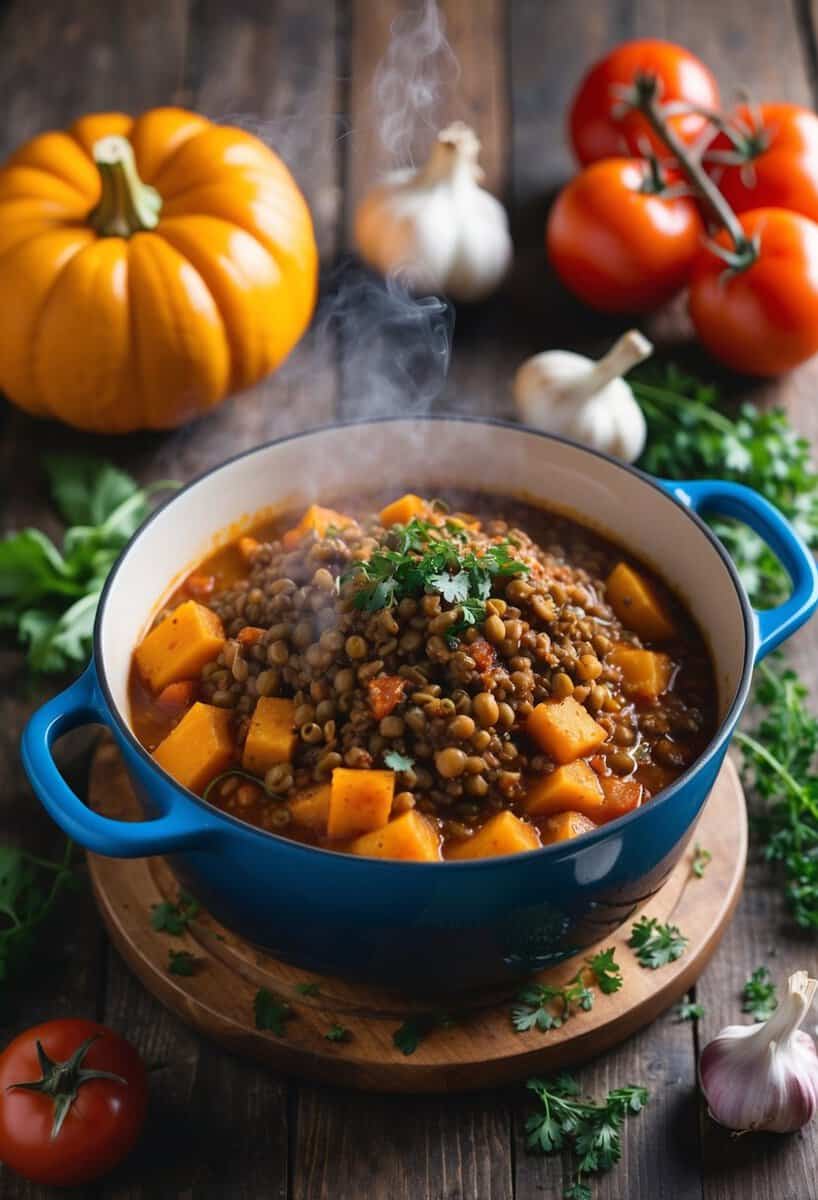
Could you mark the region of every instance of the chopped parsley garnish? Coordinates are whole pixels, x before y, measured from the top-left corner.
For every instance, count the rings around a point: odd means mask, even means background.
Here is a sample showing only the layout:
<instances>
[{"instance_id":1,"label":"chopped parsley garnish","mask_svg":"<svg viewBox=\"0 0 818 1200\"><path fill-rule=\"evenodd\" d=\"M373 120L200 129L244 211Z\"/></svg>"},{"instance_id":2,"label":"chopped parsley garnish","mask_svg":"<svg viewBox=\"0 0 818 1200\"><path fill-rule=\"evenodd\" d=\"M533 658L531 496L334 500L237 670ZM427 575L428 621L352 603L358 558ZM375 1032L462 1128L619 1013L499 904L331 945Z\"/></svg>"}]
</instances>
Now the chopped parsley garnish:
<instances>
[{"instance_id":1,"label":"chopped parsley garnish","mask_svg":"<svg viewBox=\"0 0 818 1200\"><path fill-rule=\"evenodd\" d=\"M404 755L395 750L389 750L384 755L384 762L386 766L396 772L407 771L413 767L415 761L412 757Z\"/></svg>"},{"instance_id":2,"label":"chopped parsley garnish","mask_svg":"<svg viewBox=\"0 0 818 1200\"><path fill-rule=\"evenodd\" d=\"M295 984L295 989L300 995L307 996L317 996L320 992L320 984L317 982L303 982Z\"/></svg>"},{"instance_id":3,"label":"chopped parsley garnish","mask_svg":"<svg viewBox=\"0 0 818 1200\"><path fill-rule=\"evenodd\" d=\"M186 951L180 951L171 949L169 952L169 964L168 969L171 974L183 976L190 976L194 974L196 965L196 961L193 955Z\"/></svg>"},{"instance_id":4,"label":"chopped parsley garnish","mask_svg":"<svg viewBox=\"0 0 818 1200\"><path fill-rule=\"evenodd\" d=\"M586 959L575 975L562 987L533 983L524 987L518 995L516 1004L511 1009L512 1025L517 1032L526 1032L535 1028L542 1031L560 1027L579 1009L589 1011L593 1006L594 994L592 989L594 985L604 994L612 994L622 987L621 969L614 957L614 948L608 948Z\"/></svg>"},{"instance_id":5,"label":"chopped parsley garnish","mask_svg":"<svg viewBox=\"0 0 818 1200\"><path fill-rule=\"evenodd\" d=\"M694 848L693 857L691 867L693 875L698 878L702 878L707 866L712 860L712 854L706 849L696 844Z\"/></svg>"},{"instance_id":6,"label":"chopped parsley garnish","mask_svg":"<svg viewBox=\"0 0 818 1200\"><path fill-rule=\"evenodd\" d=\"M152 907L151 925L154 930L168 933L175 936L182 936L190 922L199 914L199 906L196 900L184 891L179 894L178 903L174 904L168 901L164 901Z\"/></svg>"},{"instance_id":7,"label":"chopped parsley garnish","mask_svg":"<svg viewBox=\"0 0 818 1200\"><path fill-rule=\"evenodd\" d=\"M338 1043L350 1041L350 1033L348 1029L341 1025L336 1023L331 1026L324 1036L329 1041Z\"/></svg>"},{"instance_id":8,"label":"chopped parsley garnish","mask_svg":"<svg viewBox=\"0 0 818 1200\"><path fill-rule=\"evenodd\" d=\"M393 1044L406 1056L413 1054L422 1040L435 1028L449 1028L455 1023L449 1014L441 1012L433 1012L418 1015L409 1018L393 1033Z\"/></svg>"},{"instance_id":9,"label":"chopped parsley garnish","mask_svg":"<svg viewBox=\"0 0 818 1200\"><path fill-rule=\"evenodd\" d=\"M276 997L266 988L260 988L256 994L254 1001L254 1013L256 1029L267 1030L281 1037L285 1036L284 1023L294 1015L290 1005Z\"/></svg>"},{"instance_id":10,"label":"chopped parsley garnish","mask_svg":"<svg viewBox=\"0 0 818 1200\"><path fill-rule=\"evenodd\" d=\"M692 1001L687 994L683 999L674 1009L678 1021L687 1021L701 1019L704 1015L705 1010L702 1004Z\"/></svg>"},{"instance_id":11,"label":"chopped parsley garnish","mask_svg":"<svg viewBox=\"0 0 818 1200\"><path fill-rule=\"evenodd\" d=\"M574 1154L574 1176L562 1192L564 1200L591 1200L590 1187L582 1181L584 1176L608 1170L618 1162L621 1156L621 1131L625 1117L640 1112L648 1101L648 1091L643 1086L629 1085L610 1091L602 1103L579 1100L580 1089L573 1077L564 1072L554 1079L529 1078L525 1086L539 1098L542 1109L526 1120L526 1147L531 1152L550 1154L561 1151L567 1143L572 1143Z\"/></svg>"},{"instance_id":12,"label":"chopped parsley garnish","mask_svg":"<svg viewBox=\"0 0 818 1200\"><path fill-rule=\"evenodd\" d=\"M751 1015L755 1021L760 1022L768 1020L778 1005L776 986L766 965L755 969L745 982L742 989L742 1011Z\"/></svg>"},{"instance_id":13,"label":"chopped parsley garnish","mask_svg":"<svg viewBox=\"0 0 818 1200\"><path fill-rule=\"evenodd\" d=\"M660 924L657 919L644 916L634 924L627 944L634 950L637 959L642 967L656 969L680 958L685 951L689 939L683 935L675 925Z\"/></svg>"},{"instance_id":14,"label":"chopped parsley garnish","mask_svg":"<svg viewBox=\"0 0 818 1200\"><path fill-rule=\"evenodd\" d=\"M356 563L341 578L342 583L353 578L358 583L353 595L354 608L366 611L377 611L391 606L406 598L417 598L425 594L438 593L446 603L459 606L461 612L458 620L448 631L449 640L466 628L483 620L486 614L485 602L490 597L493 580L498 576L510 577L529 573L530 566L514 558L508 541L488 545L479 552L464 550L464 531L449 521L443 527L419 518L414 518L407 525L395 525L390 531L391 544L376 549L368 560Z\"/></svg>"}]
</instances>

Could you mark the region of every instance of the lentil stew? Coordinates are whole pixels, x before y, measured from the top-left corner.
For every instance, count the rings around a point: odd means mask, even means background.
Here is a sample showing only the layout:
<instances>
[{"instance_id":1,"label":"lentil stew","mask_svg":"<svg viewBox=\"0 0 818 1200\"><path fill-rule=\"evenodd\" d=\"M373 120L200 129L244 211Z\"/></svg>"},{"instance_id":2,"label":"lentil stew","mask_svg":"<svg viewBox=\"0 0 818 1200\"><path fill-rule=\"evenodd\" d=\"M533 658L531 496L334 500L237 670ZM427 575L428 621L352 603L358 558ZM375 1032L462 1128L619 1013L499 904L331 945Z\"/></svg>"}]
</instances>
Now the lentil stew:
<instances>
[{"instance_id":1,"label":"lentil stew","mask_svg":"<svg viewBox=\"0 0 818 1200\"><path fill-rule=\"evenodd\" d=\"M699 757L716 730L716 692L712 664L702 636L680 602L655 574L616 545L565 516L519 502L476 494L451 498L451 505L408 494L381 507L381 498L355 497L341 512L313 505L296 521L283 517L239 538L201 563L181 584L134 653L130 682L132 726L141 743L173 777L223 810L254 825L312 845L375 857L424 861L469 859L529 850L575 837L647 803Z\"/></svg>"}]
</instances>

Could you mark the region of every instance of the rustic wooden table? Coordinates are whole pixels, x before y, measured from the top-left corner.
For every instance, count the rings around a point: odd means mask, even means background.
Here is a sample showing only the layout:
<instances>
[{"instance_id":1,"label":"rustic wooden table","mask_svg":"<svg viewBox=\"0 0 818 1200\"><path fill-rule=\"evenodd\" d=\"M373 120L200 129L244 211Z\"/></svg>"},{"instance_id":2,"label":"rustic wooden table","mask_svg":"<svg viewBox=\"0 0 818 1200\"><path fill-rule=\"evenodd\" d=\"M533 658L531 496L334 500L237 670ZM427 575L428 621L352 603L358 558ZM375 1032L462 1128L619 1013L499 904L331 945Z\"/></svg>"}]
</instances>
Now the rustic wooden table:
<instances>
[{"instance_id":1,"label":"rustic wooden table","mask_svg":"<svg viewBox=\"0 0 818 1200\"><path fill-rule=\"evenodd\" d=\"M522 1132L527 1103L522 1087L496 1094L406 1099L346 1093L286 1080L200 1040L162 1009L135 981L106 941L88 894L67 900L44 967L21 988L2 996L0 1041L32 1022L61 1014L96 1016L133 1040L151 1067L151 1112L141 1146L117 1173L82 1196L111 1200L175 1197L409 1200L530 1200L561 1195L561 1161L527 1156ZM387 74L377 104L370 89L396 19L409 10L395 0L54 0L37 3L0 2L0 85L3 151L42 129L65 123L85 110L181 104L255 128L284 154L307 193L327 268L348 245L351 216L362 189L388 161L375 117L406 88ZM421 62L421 78L440 76L438 95L414 126L418 151L428 142L429 126L460 116L479 129L488 184L505 198L512 214L519 263L503 295L474 312L458 313L449 376L436 406L508 415L510 372L528 353L550 346L602 347L617 329L568 301L549 276L541 244L548 197L572 169L562 132L566 102L583 68L610 45L638 34L672 38L700 54L719 75L724 93L747 84L758 98L814 103L818 80L815 0L696 0L610 4L592 0L441 0L452 54ZM741 909L696 992L707 1013L697 1028L669 1015L580 1073L582 1085L595 1094L630 1080L650 1087L650 1107L628 1125L621 1166L593 1185L599 1200L807 1200L818 1195L818 1148L813 1127L801 1137L730 1140L708 1120L694 1080L697 1046L738 1014L740 984L754 967L767 961L778 976L814 961L814 943L793 933L766 868L753 860ZM323 322L276 378L227 404L210 418L171 435L94 443L142 479L191 475L273 435L317 424L373 404L371 365L385 362L430 392L438 390L437 360L418 339L422 321L383 329L382 314L370 305L363 325L341 318ZM0 760L5 768L0 813L2 835L51 850L60 840L35 801L19 764L18 741L25 718L46 692L30 682L17 650L0 646ZM51 524L37 459L41 448L89 446L62 429L33 423L8 407L1 411L0 456L5 528ZM785 402L799 428L818 434L814 405L818 363L753 396ZM659 315L647 330L674 354L690 355L680 309ZM49 1194L0 1170L0 1195L42 1200ZM816 624L792 648L802 672L815 677ZM87 767L87 743L74 744L65 761L75 781ZM399 123L398 142L414 132Z\"/></svg>"}]
</instances>

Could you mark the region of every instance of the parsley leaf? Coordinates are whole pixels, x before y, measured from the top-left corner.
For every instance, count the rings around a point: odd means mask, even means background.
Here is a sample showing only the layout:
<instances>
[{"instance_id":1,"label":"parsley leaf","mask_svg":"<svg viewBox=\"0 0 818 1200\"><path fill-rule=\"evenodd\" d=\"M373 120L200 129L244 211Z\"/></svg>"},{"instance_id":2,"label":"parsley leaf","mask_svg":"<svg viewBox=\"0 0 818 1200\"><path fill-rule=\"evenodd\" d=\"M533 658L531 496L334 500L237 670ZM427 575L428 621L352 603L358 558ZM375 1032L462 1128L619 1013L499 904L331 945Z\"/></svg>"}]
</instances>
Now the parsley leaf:
<instances>
[{"instance_id":1,"label":"parsley leaf","mask_svg":"<svg viewBox=\"0 0 818 1200\"><path fill-rule=\"evenodd\" d=\"M77 885L71 862L73 843L66 841L62 857L58 862L40 858L17 847L0 845L0 976L0 984L6 984L28 966L38 947L38 932L65 889Z\"/></svg>"},{"instance_id":2,"label":"parsley leaf","mask_svg":"<svg viewBox=\"0 0 818 1200\"><path fill-rule=\"evenodd\" d=\"M812 766L818 747L818 719L810 713L806 705L807 689L795 673L768 660L757 668L754 701L762 715L757 727L749 733L738 731L735 736L742 753L742 780L751 797L752 826L764 841L764 854L769 862L782 864L786 898L796 923L803 928L818 929L818 775Z\"/></svg>"},{"instance_id":3,"label":"parsley leaf","mask_svg":"<svg viewBox=\"0 0 818 1200\"><path fill-rule=\"evenodd\" d=\"M602 1103L579 1100L579 1087L572 1077L564 1073L555 1079L531 1078L525 1086L537 1096L542 1109L526 1119L526 1148L532 1152L550 1154L561 1151L569 1142L573 1143L575 1162L575 1174L562 1194L570 1200L590 1200L591 1193L582 1176L608 1170L618 1162L621 1156L621 1131L625 1117L640 1112L649 1099L645 1087L630 1085L610 1091Z\"/></svg>"},{"instance_id":4,"label":"parsley leaf","mask_svg":"<svg viewBox=\"0 0 818 1200\"><path fill-rule=\"evenodd\" d=\"M389 750L384 755L384 762L386 766L396 772L407 771L413 767L414 763L414 759L410 756L404 755L395 750Z\"/></svg>"},{"instance_id":5,"label":"parsley leaf","mask_svg":"<svg viewBox=\"0 0 818 1200\"><path fill-rule=\"evenodd\" d=\"M657 919L643 916L634 924L627 945L634 949L637 959L642 967L656 969L681 957L685 950L689 939L683 936L677 926L666 924L660 924Z\"/></svg>"},{"instance_id":6,"label":"parsley leaf","mask_svg":"<svg viewBox=\"0 0 818 1200\"><path fill-rule=\"evenodd\" d=\"M751 1015L755 1021L760 1022L768 1020L778 1005L776 984L773 980L767 967L762 966L755 969L745 982L742 989L742 1011Z\"/></svg>"},{"instance_id":7,"label":"parsley leaf","mask_svg":"<svg viewBox=\"0 0 818 1200\"><path fill-rule=\"evenodd\" d=\"M671 479L714 477L741 482L760 492L789 518L810 546L818 547L818 473L812 461L810 442L796 433L783 408L760 409L748 403L729 413L715 388L671 365L659 369L654 365L636 370L628 379L649 426L647 446L638 465L648 472ZM788 596L792 587L785 569L765 543L744 524L718 517L709 523L730 552L757 607L767 608L779 603Z\"/></svg>"},{"instance_id":8,"label":"parsley leaf","mask_svg":"<svg viewBox=\"0 0 818 1200\"><path fill-rule=\"evenodd\" d=\"M274 996L267 988L260 988L256 994L254 1001L254 1015L256 1028L260 1030L267 1030L281 1037L286 1036L284 1025L294 1015L290 1005Z\"/></svg>"},{"instance_id":9,"label":"parsley leaf","mask_svg":"<svg viewBox=\"0 0 818 1200\"><path fill-rule=\"evenodd\" d=\"M196 961L193 955L187 951L170 949L169 954L169 973L183 976L190 976L195 973Z\"/></svg>"},{"instance_id":10,"label":"parsley leaf","mask_svg":"<svg viewBox=\"0 0 818 1200\"><path fill-rule=\"evenodd\" d=\"M702 878L707 866L712 860L712 855L707 849L702 847L697 843L694 847L691 869L693 875L698 878Z\"/></svg>"},{"instance_id":11,"label":"parsley leaf","mask_svg":"<svg viewBox=\"0 0 818 1200\"><path fill-rule=\"evenodd\" d=\"M614 958L614 948L609 948L586 959L573 977L560 987L534 983L527 984L518 994L511 1010L512 1027L518 1032L526 1032L535 1028L543 1032L560 1027L579 1009L589 1011L595 1002L591 984L595 984L603 994L612 994L622 986L621 968Z\"/></svg>"},{"instance_id":12,"label":"parsley leaf","mask_svg":"<svg viewBox=\"0 0 818 1200\"><path fill-rule=\"evenodd\" d=\"M300 995L309 996L315 996L320 994L320 983L314 981L312 982L303 982L295 984L295 989Z\"/></svg>"},{"instance_id":13,"label":"parsley leaf","mask_svg":"<svg viewBox=\"0 0 818 1200\"><path fill-rule=\"evenodd\" d=\"M349 1030L341 1025L336 1023L331 1026L324 1036L329 1041L337 1043L346 1042L350 1040L350 1034Z\"/></svg>"},{"instance_id":14,"label":"parsley leaf","mask_svg":"<svg viewBox=\"0 0 818 1200\"><path fill-rule=\"evenodd\" d=\"M90 653L91 637L100 591L117 555L150 511L150 496L159 488L176 487L174 483L159 483L141 489L131 477L106 462L87 456L53 454L43 459L54 503L68 526L59 549L42 531L28 528L0 539L0 627L16 631L18 641L27 647L27 661L32 670L49 674L83 666Z\"/></svg>"},{"instance_id":15,"label":"parsley leaf","mask_svg":"<svg viewBox=\"0 0 818 1200\"><path fill-rule=\"evenodd\" d=\"M393 1044L406 1056L413 1054L422 1040L432 1031L436 1028L448 1028L454 1023L452 1017L445 1013L437 1012L419 1014L407 1019L393 1034Z\"/></svg>"},{"instance_id":16,"label":"parsley leaf","mask_svg":"<svg viewBox=\"0 0 818 1200\"><path fill-rule=\"evenodd\" d=\"M183 890L179 895L178 903L164 901L152 907L151 925L154 930L168 933L174 936L182 936L190 922L198 915L200 909L196 900Z\"/></svg>"},{"instance_id":17,"label":"parsley leaf","mask_svg":"<svg viewBox=\"0 0 818 1200\"><path fill-rule=\"evenodd\" d=\"M674 1009L678 1021L685 1021L701 1019L704 1015L705 1011L703 1005L692 1001L687 994L683 999Z\"/></svg>"}]
</instances>

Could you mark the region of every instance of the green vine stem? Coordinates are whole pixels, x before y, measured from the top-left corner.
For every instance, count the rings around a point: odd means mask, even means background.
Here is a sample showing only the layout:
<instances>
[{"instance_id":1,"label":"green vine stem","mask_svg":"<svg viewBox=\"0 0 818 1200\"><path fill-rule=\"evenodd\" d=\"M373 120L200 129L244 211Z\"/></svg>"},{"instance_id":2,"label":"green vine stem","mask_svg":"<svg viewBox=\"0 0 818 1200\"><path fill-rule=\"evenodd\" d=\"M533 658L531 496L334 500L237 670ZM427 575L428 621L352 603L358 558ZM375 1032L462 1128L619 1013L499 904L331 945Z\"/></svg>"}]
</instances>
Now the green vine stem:
<instances>
[{"instance_id":1,"label":"green vine stem","mask_svg":"<svg viewBox=\"0 0 818 1200\"><path fill-rule=\"evenodd\" d=\"M153 230L159 222L162 200L156 189L144 184L138 174L131 144L126 138L118 135L111 135L98 140L93 147L93 157L100 174L101 184L100 200L88 217L90 224L100 236L127 238L138 232Z\"/></svg>"},{"instance_id":2,"label":"green vine stem","mask_svg":"<svg viewBox=\"0 0 818 1200\"><path fill-rule=\"evenodd\" d=\"M634 81L634 86L626 101L628 107L641 113L653 131L677 161L680 169L697 193L707 203L719 225L725 229L733 244L733 250L729 251L719 246L710 247L724 259L733 271L747 270L757 259L759 252L757 245L745 234L738 217L713 181L670 125L659 101L659 82L655 75L639 74Z\"/></svg>"}]
</instances>

